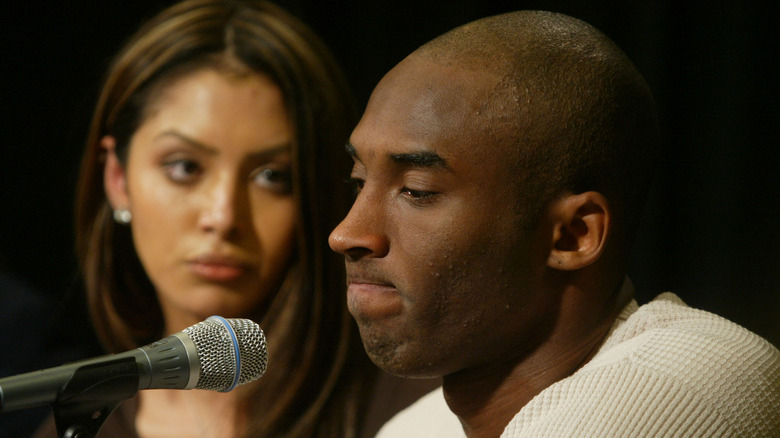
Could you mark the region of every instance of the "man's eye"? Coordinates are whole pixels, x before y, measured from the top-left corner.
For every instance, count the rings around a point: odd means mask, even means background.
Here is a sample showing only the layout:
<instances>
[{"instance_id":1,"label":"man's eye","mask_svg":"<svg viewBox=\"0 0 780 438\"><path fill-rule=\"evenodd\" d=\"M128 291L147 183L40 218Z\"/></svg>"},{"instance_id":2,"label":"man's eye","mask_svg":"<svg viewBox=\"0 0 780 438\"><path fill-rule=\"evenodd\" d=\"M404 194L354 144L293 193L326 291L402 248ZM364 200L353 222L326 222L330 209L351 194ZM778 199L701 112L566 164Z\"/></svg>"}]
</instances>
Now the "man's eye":
<instances>
[{"instance_id":1,"label":"man's eye","mask_svg":"<svg viewBox=\"0 0 780 438\"><path fill-rule=\"evenodd\" d=\"M280 193L290 193L292 189L292 175L290 169L286 168L282 169L277 169L270 167L264 167L258 169L251 174L251 178L255 184L259 187L272 190L272 191Z\"/></svg>"},{"instance_id":2,"label":"man's eye","mask_svg":"<svg viewBox=\"0 0 780 438\"><path fill-rule=\"evenodd\" d=\"M359 194L362 189L364 185L364 180L357 178L352 177L346 179L345 182L351 186L354 194L356 195Z\"/></svg>"},{"instance_id":3,"label":"man's eye","mask_svg":"<svg viewBox=\"0 0 780 438\"><path fill-rule=\"evenodd\" d=\"M201 172L202 170L197 162L187 159L176 159L163 164L163 166L166 176L171 180L178 183L186 183L194 181Z\"/></svg>"},{"instance_id":4,"label":"man's eye","mask_svg":"<svg viewBox=\"0 0 780 438\"><path fill-rule=\"evenodd\" d=\"M439 193L438 192L418 190L412 189L407 187L403 187L399 190L401 194L409 198L412 203L419 206L426 205L431 203Z\"/></svg>"}]
</instances>

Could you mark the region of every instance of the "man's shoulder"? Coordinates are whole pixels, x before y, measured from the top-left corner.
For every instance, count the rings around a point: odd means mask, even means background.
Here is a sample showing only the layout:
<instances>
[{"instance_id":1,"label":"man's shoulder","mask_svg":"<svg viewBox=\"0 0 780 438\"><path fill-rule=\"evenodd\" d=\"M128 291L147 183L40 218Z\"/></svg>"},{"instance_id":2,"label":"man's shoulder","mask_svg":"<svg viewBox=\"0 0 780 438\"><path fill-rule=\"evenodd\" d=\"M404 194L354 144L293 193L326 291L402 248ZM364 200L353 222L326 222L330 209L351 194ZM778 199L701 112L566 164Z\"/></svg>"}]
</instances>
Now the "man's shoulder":
<instances>
[{"instance_id":1,"label":"man's shoulder","mask_svg":"<svg viewBox=\"0 0 780 438\"><path fill-rule=\"evenodd\" d=\"M585 436L617 436L626 434L646 436L668 436L678 434L693 436L773 436L780 428L780 352L768 342L739 325L708 312L691 308L673 294L665 293L644 306L629 305L621 314L597 355L573 375L547 388L520 411L510 424L504 436L533 433Z\"/></svg>"},{"instance_id":2,"label":"man's shoulder","mask_svg":"<svg viewBox=\"0 0 780 438\"><path fill-rule=\"evenodd\" d=\"M444 399L442 388L440 387L422 397L412 405L400 412L384 425L375 438L450 438L465 437L462 427L457 417L450 410Z\"/></svg>"},{"instance_id":3,"label":"man's shoulder","mask_svg":"<svg viewBox=\"0 0 780 438\"><path fill-rule=\"evenodd\" d=\"M640 366L670 371L676 376L688 372L698 375L709 373L727 373L735 377L777 373L780 366L780 351L766 340L738 324L710 312L689 307L677 295L667 292L648 303L621 314L597 355L586 367L595 367L617 360L628 360Z\"/></svg>"}]
</instances>

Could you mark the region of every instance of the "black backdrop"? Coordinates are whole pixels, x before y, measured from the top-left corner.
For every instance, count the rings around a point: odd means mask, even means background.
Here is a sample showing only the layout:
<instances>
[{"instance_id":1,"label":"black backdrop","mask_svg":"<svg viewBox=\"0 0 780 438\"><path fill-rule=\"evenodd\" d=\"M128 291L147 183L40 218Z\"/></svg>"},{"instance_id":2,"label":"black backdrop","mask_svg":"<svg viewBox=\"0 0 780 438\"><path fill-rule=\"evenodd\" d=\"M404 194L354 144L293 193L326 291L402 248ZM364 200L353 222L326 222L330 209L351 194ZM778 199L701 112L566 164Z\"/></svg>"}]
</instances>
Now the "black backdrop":
<instances>
[{"instance_id":1,"label":"black backdrop","mask_svg":"<svg viewBox=\"0 0 780 438\"><path fill-rule=\"evenodd\" d=\"M646 219L632 259L631 273L641 302L662 290L673 290L691 305L720 313L780 345L780 235L778 223L780 177L778 82L774 61L780 56L777 8L773 1L759 2L713 0L708 2L563 0L525 1L457 0L453 1L395 0L368 1L280 0L281 4L310 24L329 44L344 67L360 105L364 105L373 86L389 68L422 43L451 28L480 17L517 9L548 9L579 17L601 29L623 48L643 72L655 94L661 116L666 159L653 191ZM100 81L108 60L140 22L170 3L162 0L108 0L87 2L3 2L0 32L2 48L2 137L0 147L0 253L8 267L47 292L59 295L74 291L75 268L72 247L72 200L79 155Z\"/></svg>"}]
</instances>

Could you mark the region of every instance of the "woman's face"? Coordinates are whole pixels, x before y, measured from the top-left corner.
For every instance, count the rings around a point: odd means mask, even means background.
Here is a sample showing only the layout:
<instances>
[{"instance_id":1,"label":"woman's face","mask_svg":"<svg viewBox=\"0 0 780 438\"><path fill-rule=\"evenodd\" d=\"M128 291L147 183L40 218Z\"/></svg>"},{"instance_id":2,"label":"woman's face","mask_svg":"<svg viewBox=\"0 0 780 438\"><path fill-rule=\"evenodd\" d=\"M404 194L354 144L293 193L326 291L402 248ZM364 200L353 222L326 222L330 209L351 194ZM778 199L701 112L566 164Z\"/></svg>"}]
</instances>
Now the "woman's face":
<instances>
[{"instance_id":1,"label":"woman's face","mask_svg":"<svg viewBox=\"0 0 780 438\"><path fill-rule=\"evenodd\" d=\"M131 139L127 164L124 168L116 161L113 138L107 136L102 143L108 151L105 175L106 190L113 208L128 208L132 214L131 229L136 250L149 277L156 288L168 331L177 331L215 314L230 317L246 316L263 304L276 290L288 267L294 247L294 224L298 213L291 191L291 146L293 134L280 89L264 75L228 76L210 69L189 73L164 89L147 110L147 117Z\"/></svg>"}]
</instances>

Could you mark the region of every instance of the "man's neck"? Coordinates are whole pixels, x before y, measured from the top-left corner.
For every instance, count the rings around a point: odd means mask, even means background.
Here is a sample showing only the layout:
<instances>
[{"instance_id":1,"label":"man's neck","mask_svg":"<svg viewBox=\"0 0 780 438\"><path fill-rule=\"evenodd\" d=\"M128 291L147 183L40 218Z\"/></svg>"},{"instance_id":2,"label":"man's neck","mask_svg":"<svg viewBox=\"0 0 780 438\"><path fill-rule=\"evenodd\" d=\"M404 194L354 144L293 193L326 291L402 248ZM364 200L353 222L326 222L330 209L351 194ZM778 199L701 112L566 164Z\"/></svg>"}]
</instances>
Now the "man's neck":
<instances>
[{"instance_id":1,"label":"man's neck","mask_svg":"<svg viewBox=\"0 0 780 438\"><path fill-rule=\"evenodd\" d=\"M578 327L569 325L563 334L555 333L545 342L533 351L512 362L493 364L480 369L466 370L444 377L443 384L444 394L450 409L459 417L468 438L498 438L506 426L516 414L538 394L551 385L570 376L589 361L598 351L619 313L633 297L630 290L619 290L612 296L607 310L592 321L585 321ZM567 309L562 309L562 318L568 318Z\"/></svg>"}]
</instances>

